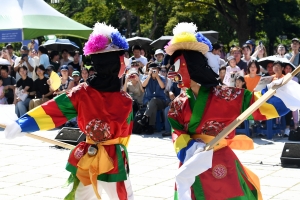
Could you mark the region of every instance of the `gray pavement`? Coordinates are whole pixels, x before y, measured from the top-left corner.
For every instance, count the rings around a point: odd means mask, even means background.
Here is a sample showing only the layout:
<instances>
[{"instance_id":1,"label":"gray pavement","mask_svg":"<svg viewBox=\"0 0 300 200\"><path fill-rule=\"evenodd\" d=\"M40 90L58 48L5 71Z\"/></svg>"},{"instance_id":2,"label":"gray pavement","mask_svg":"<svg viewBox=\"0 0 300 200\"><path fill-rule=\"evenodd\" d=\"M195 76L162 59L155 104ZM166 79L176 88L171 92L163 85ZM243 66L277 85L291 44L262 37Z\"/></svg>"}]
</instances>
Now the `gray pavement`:
<instances>
[{"instance_id":1,"label":"gray pavement","mask_svg":"<svg viewBox=\"0 0 300 200\"><path fill-rule=\"evenodd\" d=\"M69 191L68 187L62 188L70 174L64 168L69 154L69 150L59 150L48 146L50 145L27 137L18 138L13 140L5 140L3 134L3 129L0 129L0 200L49 200L62 199ZM128 148L130 164L130 176L136 200L169 200L173 199L174 185L174 177L178 164L173 148L171 138L162 138L160 133L149 136L137 135L133 135ZM248 151L235 151L242 163L256 173L260 178L261 184L261 188L264 199L289 200L295 200L300 198L300 168L282 168L280 164L280 158L283 147L287 139L281 138L277 138L272 141L255 137L255 149ZM54 130L35 133L45 137L54 138L59 130ZM103 199L108 199L104 193Z\"/></svg>"}]
</instances>

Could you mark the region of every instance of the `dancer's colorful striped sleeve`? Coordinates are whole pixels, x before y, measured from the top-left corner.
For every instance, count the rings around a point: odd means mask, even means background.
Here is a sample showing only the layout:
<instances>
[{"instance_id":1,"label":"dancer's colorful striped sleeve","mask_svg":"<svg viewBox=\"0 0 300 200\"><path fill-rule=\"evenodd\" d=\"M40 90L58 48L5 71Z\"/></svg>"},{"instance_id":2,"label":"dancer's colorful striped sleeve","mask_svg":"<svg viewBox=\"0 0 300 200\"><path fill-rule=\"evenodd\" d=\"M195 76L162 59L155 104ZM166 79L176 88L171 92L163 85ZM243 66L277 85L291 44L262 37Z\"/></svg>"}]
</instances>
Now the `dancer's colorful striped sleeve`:
<instances>
[{"instance_id":1,"label":"dancer's colorful striped sleeve","mask_svg":"<svg viewBox=\"0 0 300 200\"><path fill-rule=\"evenodd\" d=\"M275 118L286 115L286 114L290 111L281 99L275 96L273 96L268 100L251 115L248 119L261 120L266 120ZM243 110L241 111L244 111L251 105L264 95L268 90L267 88L259 92L256 92L252 93L247 90L245 90L244 99Z\"/></svg>"},{"instance_id":2,"label":"dancer's colorful striped sleeve","mask_svg":"<svg viewBox=\"0 0 300 200\"><path fill-rule=\"evenodd\" d=\"M74 105L70 98L66 94L62 94L57 96L53 99L48 101L40 106L37 107L27 113L17 120L17 122L21 128L22 132L32 132L40 130L49 130L59 126L63 124L69 120L77 116L77 112L74 107Z\"/></svg>"},{"instance_id":3,"label":"dancer's colorful striped sleeve","mask_svg":"<svg viewBox=\"0 0 300 200\"><path fill-rule=\"evenodd\" d=\"M183 110L185 106L190 106L188 105L184 105L187 103L185 99L185 93L183 93L173 101L170 107L170 109L168 115L168 119L171 125L172 129L172 137L174 148L178 158L180 161L182 163L190 157L189 155L193 155L194 152L196 147L196 141L190 137L190 136L184 129L184 125L182 113L182 108ZM181 109L178 108L181 107Z\"/></svg>"}]
</instances>

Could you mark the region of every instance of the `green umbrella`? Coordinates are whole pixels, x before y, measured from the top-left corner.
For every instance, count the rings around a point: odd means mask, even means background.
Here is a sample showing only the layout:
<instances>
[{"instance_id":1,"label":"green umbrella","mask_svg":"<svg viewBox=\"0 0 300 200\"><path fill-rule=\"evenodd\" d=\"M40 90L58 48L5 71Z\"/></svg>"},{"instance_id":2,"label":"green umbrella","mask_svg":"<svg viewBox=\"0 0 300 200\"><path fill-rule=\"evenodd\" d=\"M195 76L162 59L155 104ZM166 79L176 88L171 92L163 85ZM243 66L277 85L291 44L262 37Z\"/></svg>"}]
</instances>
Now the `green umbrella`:
<instances>
[{"instance_id":1,"label":"green umbrella","mask_svg":"<svg viewBox=\"0 0 300 200\"><path fill-rule=\"evenodd\" d=\"M25 40L36 38L40 36L49 35L63 35L77 37L87 39L92 31L92 29L81 24L71 19L60 13L49 5L43 0L0 0L1 9L0 22L0 42L19 42Z\"/></svg>"}]
</instances>

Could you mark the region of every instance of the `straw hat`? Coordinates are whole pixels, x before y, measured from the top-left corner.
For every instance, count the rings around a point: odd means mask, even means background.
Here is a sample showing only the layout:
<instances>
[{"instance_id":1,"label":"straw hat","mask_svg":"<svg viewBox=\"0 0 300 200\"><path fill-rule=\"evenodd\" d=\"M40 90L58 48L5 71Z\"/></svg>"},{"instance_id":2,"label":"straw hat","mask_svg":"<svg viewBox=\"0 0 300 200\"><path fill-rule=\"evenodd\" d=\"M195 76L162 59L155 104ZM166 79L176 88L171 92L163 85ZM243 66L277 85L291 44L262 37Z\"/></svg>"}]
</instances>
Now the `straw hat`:
<instances>
[{"instance_id":1,"label":"straw hat","mask_svg":"<svg viewBox=\"0 0 300 200\"><path fill-rule=\"evenodd\" d=\"M195 25L196 24L183 22L176 25L176 26L173 30L174 37L172 39L169 44L165 48L166 53L170 55L171 55L177 50L189 50L198 51L202 53L203 54L207 53L210 50L212 50L212 45L210 41L204 36L199 32L195 32L197 31L197 26Z\"/></svg>"}]
</instances>

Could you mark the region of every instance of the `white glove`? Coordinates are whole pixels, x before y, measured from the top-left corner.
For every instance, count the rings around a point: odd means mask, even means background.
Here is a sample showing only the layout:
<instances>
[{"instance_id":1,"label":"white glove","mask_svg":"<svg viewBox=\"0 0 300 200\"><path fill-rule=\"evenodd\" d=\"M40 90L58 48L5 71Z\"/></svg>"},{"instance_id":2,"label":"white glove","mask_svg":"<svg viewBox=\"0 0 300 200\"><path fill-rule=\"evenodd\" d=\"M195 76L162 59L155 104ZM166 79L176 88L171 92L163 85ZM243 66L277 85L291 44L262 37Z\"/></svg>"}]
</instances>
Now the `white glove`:
<instances>
[{"instance_id":1,"label":"white glove","mask_svg":"<svg viewBox=\"0 0 300 200\"><path fill-rule=\"evenodd\" d=\"M20 126L14 121L13 121L7 125L4 131L5 137L7 139L13 139L17 137L23 136L27 133L21 132L22 131Z\"/></svg>"},{"instance_id":2,"label":"white glove","mask_svg":"<svg viewBox=\"0 0 300 200\"><path fill-rule=\"evenodd\" d=\"M267 84L267 88L269 89L273 87L275 85L281 85L283 81L283 78L277 80L270 82L272 83Z\"/></svg>"},{"instance_id":3,"label":"white glove","mask_svg":"<svg viewBox=\"0 0 300 200\"><path fill-rule=\"evenodd\" d=\"M198 141L196 141L186 152L186 154L184 162L185 162L189 159L194 155L200 152L204 151L204 149L206 145L205 143Z\"/></svg>"}]
</instances>

